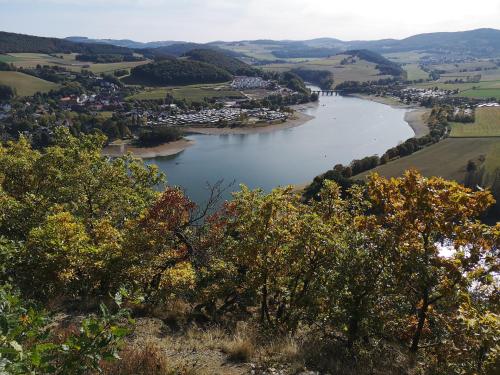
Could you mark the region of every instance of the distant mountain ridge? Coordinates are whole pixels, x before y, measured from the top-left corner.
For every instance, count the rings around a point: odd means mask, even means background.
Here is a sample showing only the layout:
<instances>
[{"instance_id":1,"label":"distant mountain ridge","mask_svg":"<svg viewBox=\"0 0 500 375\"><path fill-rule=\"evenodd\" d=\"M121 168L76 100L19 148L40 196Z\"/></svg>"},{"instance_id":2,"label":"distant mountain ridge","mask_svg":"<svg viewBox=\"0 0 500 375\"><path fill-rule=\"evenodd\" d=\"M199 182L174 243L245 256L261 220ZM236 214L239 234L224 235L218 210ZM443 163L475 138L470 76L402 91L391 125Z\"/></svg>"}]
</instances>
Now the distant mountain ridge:
<instances>
[{"instance_id":1,"label":"distant mountain ridge","mask_svg":"<svg viewBox=\"0 0 500 375\"><path fill-rule=\"evenodd\" d=\"M232 50L234 45L240 43L249 43L259 45L274 45L273 53L277 58L294 57L323 57L347 50L360 49L366 49L381 53L417 51L433 53L452 53L466 54L474 56L481 56L500 55L500 30L488 28L483 28L468 31L448 32L440 32L419 34L402 39L385 39L369 41L358 40L350 41L343 41L339 39L326 37L300 41L260 39L228 42L218 41L204 44L196 43L196 48L217 47ZM168 47L172 50L179 50L181 45L192 44L187 42L173 41L162 41L145 43L126 40L100 39L89 39L81 37L71 37L66 40L88 43L105 43L123 47L143 49L162 47Z\"/></svg>"},{"instance_id":2,"label":"distant mountain ridge","mask_svg":"<svg viewBox=\"0 0 500 375\"><path fill-rule=\"evenodd\" d=\"M85 54L130 54L134 52L140 52L151 58L173 56L181 56L194 49L209 49L221 51L232 57L239 58L244 58L247 51L257 47L277 59L288 58L303 58L326 57L350 50L369 50L379 53L402 52L417 51L426 53L464 55L478 57L500 57L500 30L483 28L469 31L428 33L415 35L401 40L391 39L386 39L371 41L344 41L333 38L319 38L301 41L284 40L278 41L261 39L252 41L226 42L219 41L202 44L198 43L175 41L158 41L145 43L124 39L120 40L110 39L90 39L86 37L75 36L62 39L41 37L5 32L0 32L0 53L19 52L51 53L64 52L73 52ZM253 60L268 60L269 58L257 57Z\"/></svg>"},{"instance_id":3,"label":"distant mountain ridge","mask_svg":"<svg viewBox=\"0 0 500 375\"><path fill-rule=\"evenodd\" d=\"M129 48L134 49L140 49L155 48L169 46L177 44L182 44L187 43L182 41L163 41L143 42L139 42L127 39L93 39L85 37L79 36L71 36L64 39L70 41L79 43L106 44Z\"/></svg>"},{"instance_id":4,"label":"distant mountain ridge","mask_svg":"<svg viewBox=\"0 0 500 375\"><path fill-rule=\"evenodd\" d=\"M52 53L69 51L72 52L90 54L88 53L111 54L129 54L133 53L130 49L110 44L94 43L76 43L66 39L51 38L5 32L0 31L0 53L30 52L37 53Z\"/></svg>"}]
</instances>

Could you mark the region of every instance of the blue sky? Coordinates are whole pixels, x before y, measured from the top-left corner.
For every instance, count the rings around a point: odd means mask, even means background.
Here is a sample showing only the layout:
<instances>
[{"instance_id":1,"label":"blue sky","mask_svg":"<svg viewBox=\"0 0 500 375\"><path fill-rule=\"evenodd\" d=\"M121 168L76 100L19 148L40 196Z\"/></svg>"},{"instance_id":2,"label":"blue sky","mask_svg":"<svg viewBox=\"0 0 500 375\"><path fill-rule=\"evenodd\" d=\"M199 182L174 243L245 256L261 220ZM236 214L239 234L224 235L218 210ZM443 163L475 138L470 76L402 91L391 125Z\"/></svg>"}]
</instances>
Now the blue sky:
<instances>
[{"instance_id":1,"label":"blue sky","mask_svg":"<svg viewBox=\"0 0 500 375\"><path fill-rule=\"evenodd\" d=\"M86 36L94 38L106 38L131 39L141 41L166 40L182 40L204 42L216 40L233 40L267 38L274 39L305 39L319 37L336 37L344 40L363 39L400 38L423 32L464 30L482 27L500 28L500 0L422 0L416 1L390 0L243 0L74 0L0 0L0 30L38 35L59 37L72 36Z\"/></svg>"}]
</instances>

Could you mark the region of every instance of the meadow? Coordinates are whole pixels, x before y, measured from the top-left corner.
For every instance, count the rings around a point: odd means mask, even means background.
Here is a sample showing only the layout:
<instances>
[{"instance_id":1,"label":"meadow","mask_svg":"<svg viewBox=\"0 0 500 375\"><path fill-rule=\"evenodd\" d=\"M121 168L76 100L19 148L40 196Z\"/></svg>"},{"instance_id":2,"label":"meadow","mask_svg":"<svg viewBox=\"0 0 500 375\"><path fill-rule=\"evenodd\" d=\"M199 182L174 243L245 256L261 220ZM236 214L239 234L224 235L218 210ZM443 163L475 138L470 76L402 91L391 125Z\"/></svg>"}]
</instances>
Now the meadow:
<instances>
[{"instance_id":1,"label":"meadow","mask_svg":"<svg viewBox=\"0 0 500 375\"><path fill-rule=\"evenodd\" d=\"M355 177L364 179L371 173L375 172L386 177L397 177L402 175L405 170L413 168L418 170L425 176L437 176L463 183L465 178L466 168L468 161L477 159L482 156L488 157L491 152L498 147L498 140L494 138L448 138L434 145L428 147L409 156L398 159L361 174ZM493 158L490 163L490 168L494 169L500 165L500 157L495 164Z\"/></svg>"},{"instance_id":2,"label":"meadow","mask_svg":"<svg viewBox=\"0 0 500 375\"><path fill-rule=\"evenodd\" d=\"M327 58L311 60L300 63L289 63L264 65L263 70L282 72L298 68L313 70L325 70L331 72L334 78L334 86L346 81L360 81L358 82L373 81L391 77L387 75L381 75L376 67L376 64L358 59L353 63L346 64L342 65L341 62L344 58L349 57L348 55L338 55Z\"/></svg>"},{"instance_id":3,"label":"meadow","mask_svg":"<svg viewBox=\"0 0 500 375\"><path fill-rule=\"evenodd\" d=\"M10 71L0 71L0 84L6 85L11 87L16 90L17 95L22 96L30 96L38 92L48 92L59 87L57 84L48 81L29 75L23 73Z\"/></svg>"},{"instance_id":4,"label":"meadow","mask_svg":"<svg viewBox=\"0 0 500 375\"><path fill-rule=\"evenodd\" d=\"M243 98L244 96L241 92L237 91L231 90L225 85L217 85L209 84L207 85L192 85L177 87L145 88L145 90L137 94L128 97L127 100L151 100L164 99L167 94L171 94L174 98L181 100L185 100L188 102L200 102L207 98L219 98L224 97Z\"/></svg>"},{"instance_id":5,"label":"meadow","mask_svg":"<svg viewBox=\"0 0 500 375\"><path fill-rule=\"evenodd\" d=\"M442 81L422 83L413 85L416 88L432 88L436 87L445 90L458 90L458 96L483 99L484 98L495 98L500 99L500 80L482 80L479 82L455 83L446 83Z\"/></svg>"},{"instance_id":6,"label":"meadow","mask_svg":"<svg viewBox=\"0 0 500 375\"><path fill-rule=\"evenodd\" d=\"M500 107L483 107L476 110L474 123L451 123L451 137L500 137Z\"/></svg>"},{"instance_id":7,"label":"meadow","mask_svg":"<svg viewBox=\"0 0 500 375\"><path fill-rule=\"evenodd\" d=\"M384 53L383 56L392 61L403 64L414 64L419 63L421 59L428 55L427 53L418 52L412 51L408 52L402 52L388 53Z\"/></svg>"},{"instance_id":8,"label":"meadow","mask_svg":"<svg viewBox=\"0 0 500 375\"><path fill-rule=\"evenodd\" d=\"M407 78L409 81L418 80L422 79L425 80L429 79L429 74L420 68L419 64L405 64L404 66L403 64L403 68L407 73Z\"/></svg>"},{"instance_id":9,"label":"meadow","mask_svg":"<svg viewBox=\"0 0 500 375\"><path fill-rule=\"evenodd\" d=\"M139 65L147 64L149 60L142 61L126 62L103 64L99 63L83 62L76 60L76 54L57 54L53 55L34 53L13 53L6 55L0 55L0 61L12 63L17 67L28 68L32 68L38 65L53 65L60 66L72 71L79 72L83 69L89 70L96 74L103 73L111 73L117 70L129 69Z\"/></svg>"}]
</instances>

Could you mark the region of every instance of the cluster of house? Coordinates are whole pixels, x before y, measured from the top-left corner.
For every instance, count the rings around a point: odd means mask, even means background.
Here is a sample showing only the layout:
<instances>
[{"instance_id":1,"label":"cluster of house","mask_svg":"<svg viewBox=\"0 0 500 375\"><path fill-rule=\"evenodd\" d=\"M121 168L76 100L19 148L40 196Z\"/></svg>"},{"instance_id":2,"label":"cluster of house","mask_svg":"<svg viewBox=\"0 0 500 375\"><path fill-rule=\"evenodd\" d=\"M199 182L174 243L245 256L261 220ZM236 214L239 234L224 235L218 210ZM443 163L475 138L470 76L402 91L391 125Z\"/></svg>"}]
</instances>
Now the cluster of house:
<instances>
[{"instance_id":1,"label":"cluster of house","mask_svg":"<svg viewBox=\"0 0 500 375\"><path fill-rule=\"evenodd\" d=\"M424 99L434 98L436 99L441 98L445 98L451 95L458 93L458 90L446 90L435 88L405 88L400 91L400 97L404 98L408 101L414 102L418 102Z\"/></svg>"},{"instance_id":2,"label":"cluster of house","mask_svg":"<svg viewBox=\"0 0 500 375\"><path fill-rule=\"evenodd\" d=\"M468 108L462 109L464 108L455 107L453 111L453 116L471 116L475 113L474 112L473 108Z\"/></svg>"},{"instance_id":3,"label":"cluster of house","mask_svg":"<svg viewBox=\"0 0 500 375\"><path fill-rule=\"evenodd\" d=\"M118 86L112 83L100 79L98 93L88 95L86 94L65 96L59 99L59 104L62 109L70 109L75 106L85 107L93 111L112 110L121 108L123 101L120 96L120 91Z\"/></svg>"},{"instance_id":4,"label":"cluster of house","mask_svg":"<svg viewBox=\"0 0 500 375\"><path fill-rule=\"evenodd\" d=\"M272 89L276 87L276 83L273 81L264 80L263 78L259 77L236 76L232 82L231 87L236 90L257 89Z\"/></svg>"},{"instance_id":5,"label":"cluster of house","mask_svg":"<svg viewBox=\"0 0 500 375\"><path fill-rule=\"evenodd\" d=\"M256 121L265 121L269 122L278 121L285 121L287 118L287 114L283 112L271 110L267 108L252 109L232 108L224 108L220 109L209 109L198 111L190 111L183 113L174 114L162 113L153 120L148 120L146 124L151 125L183 126L185 125L214 125L224 123L241 123L247 120L253 119Z\"/></svg>"},{"instance_id":6,"label":"cluster of house","mask_svg":"<svg viewBox=\"0 0 500 375\"><path fill-rule=\"evenodd\" d=\"M500 103L496 102L487 102L489 103L484 103L480 104L477 106L478 108L485 107L500 107Z\"/></svg>"}]
</instances>

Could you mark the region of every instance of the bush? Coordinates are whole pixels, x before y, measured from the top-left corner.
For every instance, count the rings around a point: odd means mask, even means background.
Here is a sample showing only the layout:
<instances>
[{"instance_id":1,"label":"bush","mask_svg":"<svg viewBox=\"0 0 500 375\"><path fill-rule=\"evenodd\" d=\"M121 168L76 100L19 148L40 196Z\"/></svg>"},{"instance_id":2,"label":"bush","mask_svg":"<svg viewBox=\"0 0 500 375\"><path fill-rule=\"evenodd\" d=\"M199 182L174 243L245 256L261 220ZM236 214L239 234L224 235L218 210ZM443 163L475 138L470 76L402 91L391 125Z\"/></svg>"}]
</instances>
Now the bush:
<instances>
[{"instance_id":1,"label":"bush","mask_svg":"<svg viewBox=\"0 0 500 375\"><path fill-rule=\"evenodd\" d=\"M55 335L57 322L35 306L25 302L20 297L11 287L5 285L0 287L0 370L6 370L8 374L17 375L32 374L67 374L82 375L87 374L91 371L101 371L101 363L117 359L118 349L124 336L130 332L127 326L128 311L120 310L115 314L111 314L105 305L101 305L101 315L88 317L83 319L78 329L66 331L62 337Z\"/></svg>"},{"instance_id":2,"label":"bush","mask_svg":"<svg viewBox=\"0 0 500 375\"><path fill-rule=\"evenodd\" d=\"M9 86L0 84L0 100L2 100L7 101L11 99L15 96L15 92L14 89Z\"/></svg>"}]
</instances>

